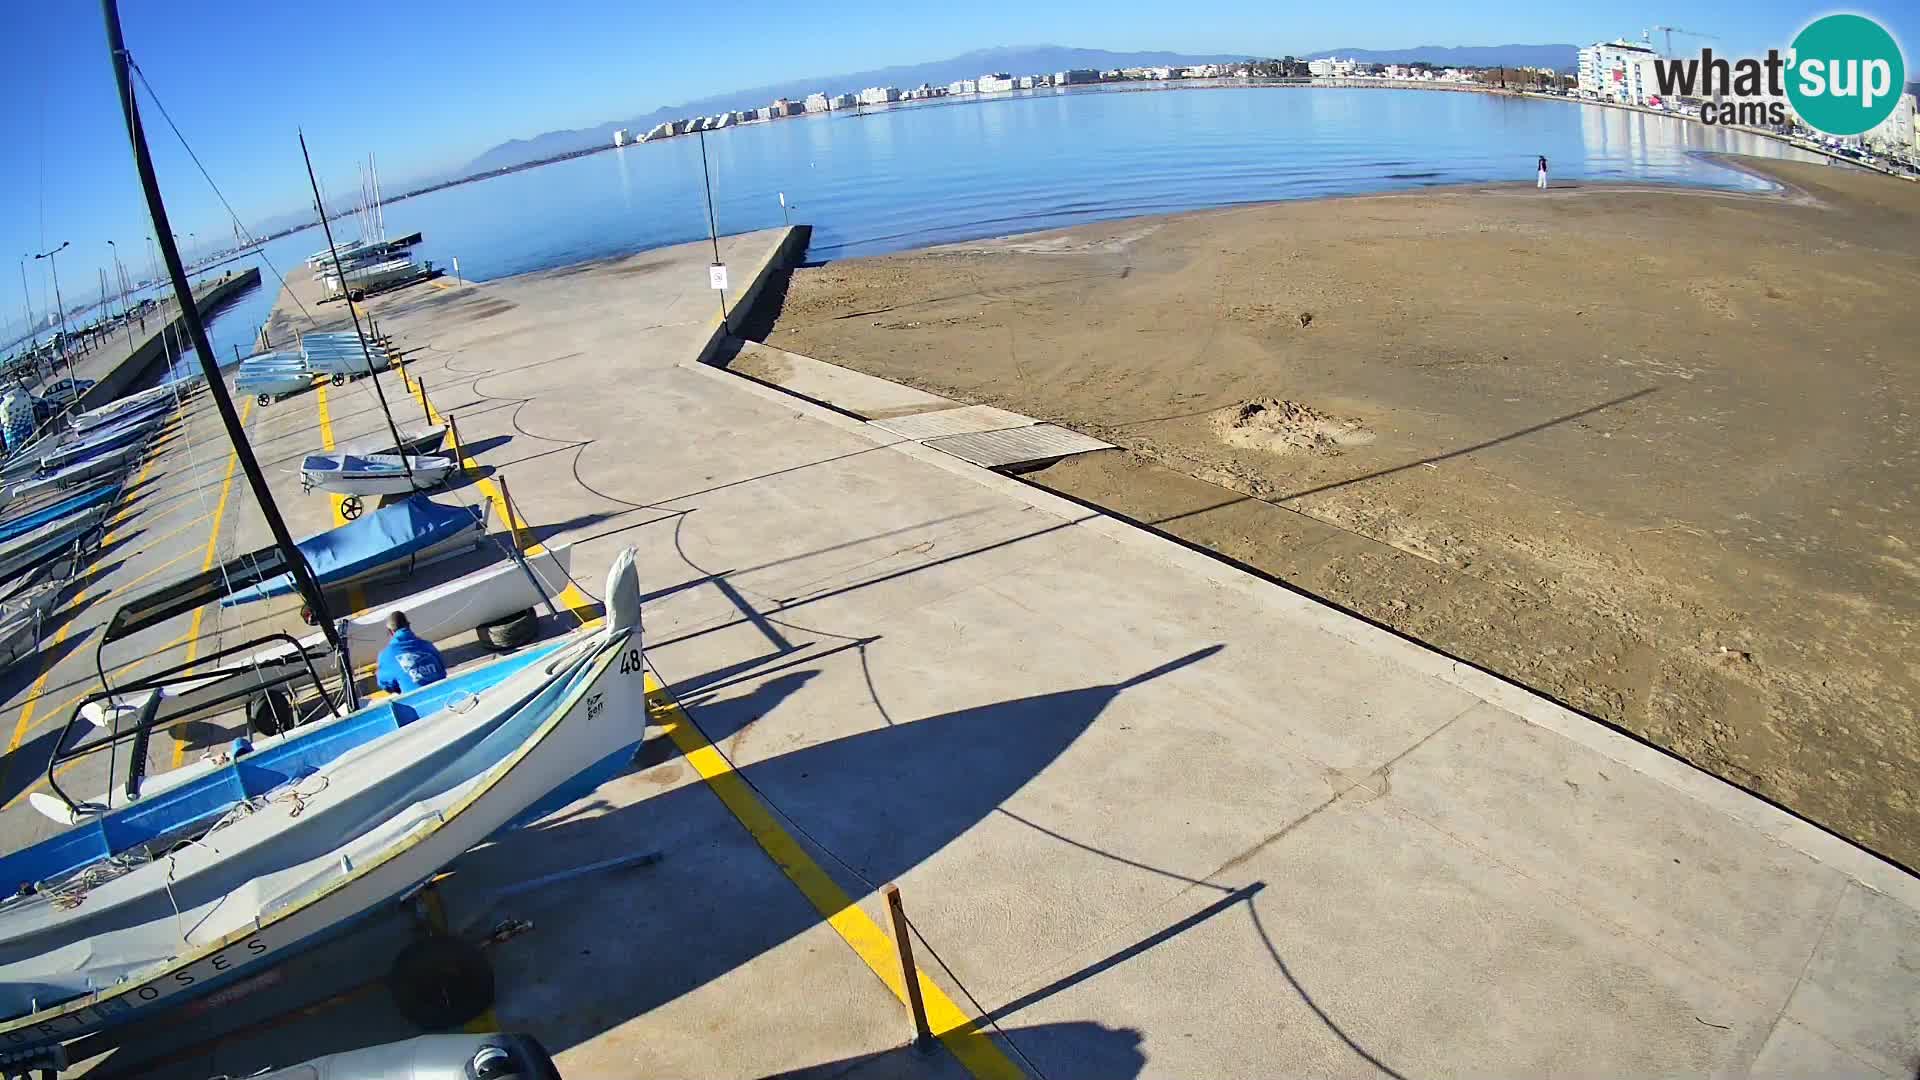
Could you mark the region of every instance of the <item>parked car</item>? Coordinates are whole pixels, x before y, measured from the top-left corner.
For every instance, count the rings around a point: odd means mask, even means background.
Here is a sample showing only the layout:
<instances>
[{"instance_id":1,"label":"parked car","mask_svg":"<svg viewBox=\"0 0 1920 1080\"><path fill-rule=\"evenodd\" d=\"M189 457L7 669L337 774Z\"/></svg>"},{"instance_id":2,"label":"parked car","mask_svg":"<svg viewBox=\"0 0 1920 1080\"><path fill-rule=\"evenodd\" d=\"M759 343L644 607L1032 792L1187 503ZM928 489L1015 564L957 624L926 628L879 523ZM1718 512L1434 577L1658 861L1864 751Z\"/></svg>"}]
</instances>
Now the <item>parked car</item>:
<instances>
[{"instance_id":1,"label":"parked car","mask_svg":"<svg viewBox=\"0 0 1920 1080\"><path fill-rule=\"evenodd\" d=\"M58 406L63 406L77 399L96 384L96 380L84 379L61 378L47 384L40 392L38 396L49 403Z\"/></svg>"}]
</instances>

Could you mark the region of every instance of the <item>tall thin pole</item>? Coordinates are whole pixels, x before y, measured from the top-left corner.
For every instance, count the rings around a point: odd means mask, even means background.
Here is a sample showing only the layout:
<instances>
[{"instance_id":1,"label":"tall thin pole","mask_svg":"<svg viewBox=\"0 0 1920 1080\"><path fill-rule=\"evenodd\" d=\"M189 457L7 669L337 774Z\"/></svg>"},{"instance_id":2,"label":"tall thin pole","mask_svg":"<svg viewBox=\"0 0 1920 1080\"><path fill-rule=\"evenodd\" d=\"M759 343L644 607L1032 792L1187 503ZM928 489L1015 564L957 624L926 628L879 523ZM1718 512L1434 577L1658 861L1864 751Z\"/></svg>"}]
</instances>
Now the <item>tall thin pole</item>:
<instances>
[{"instance_id":1,"label":"tall thin pole","mask_svg":"<svg viewBox=\"0 0 1920 1080\"><path fill-rule=\"evenodd\" d=\"M37 329L31 305L31 299L25 267L25 259L23 255L19 262L21 275L23 293L26 309L31 345L37 345Z\"/></svg>"},{"instance_id":2,"label":"tall thin pole","mask_svg":"<svg viewBox=\"0 0 1920 1080\"><path fill-rule=\"evenodd\" d=\"M707 214L709 218L710 238L712 245L714 265L718 266L722 264L717 241L717 225L714 213L706 148L705 129L703 128L698 132L700 144ZM724 290L716 290L720 296L720 305L723 327L727 319L726 303Z\"/></svg>"},{"instance_id":3,"label":"tall thin pole","mask_svg":"<svg viewBox=\"0 0 1920 1080\"><path fill-rule=\"evenodd\" d=\"M245 435L218 366L218 361L192 298L185 268L172 239L173 235L154 171L129 76L128 60L116 0L101 0L120 101L137 170L162 254L211 395L233 445L235 455L276 543L288 561L291 574L314 619L337 653L345 647L313 572L288 531Z\"/></svg>"},{"instance_id":4,"label":"tall thin pole","mask_svg":"<svg viewBox=\"0 0 1920 1080\"><path fill-rule=\"evenodd\" d=\"M60 354L67 367L70 384L76 383L69 346L67 326L63 299L61 295L57 270L57 255L60 247L42 256L48 259L51 268L60 328ZM64 242L61 247L66 247Z\"/></svg>"},{"instance_id":5,"label":"tall thin pole","mask_svg":"<svg viewBox=\"0 0 1920 1080\"><path fill-rule=\"evenodd\" d=\"M302 131L298 135L316 204L343 295L348 307L366 363L368 375L372 381L411 489L415 485L410 463L372 360L366 335L361 326L360 320L333 237L330 225L327 221L324 206L320 201L320 191Z\"/></svg>"}]
</instances>

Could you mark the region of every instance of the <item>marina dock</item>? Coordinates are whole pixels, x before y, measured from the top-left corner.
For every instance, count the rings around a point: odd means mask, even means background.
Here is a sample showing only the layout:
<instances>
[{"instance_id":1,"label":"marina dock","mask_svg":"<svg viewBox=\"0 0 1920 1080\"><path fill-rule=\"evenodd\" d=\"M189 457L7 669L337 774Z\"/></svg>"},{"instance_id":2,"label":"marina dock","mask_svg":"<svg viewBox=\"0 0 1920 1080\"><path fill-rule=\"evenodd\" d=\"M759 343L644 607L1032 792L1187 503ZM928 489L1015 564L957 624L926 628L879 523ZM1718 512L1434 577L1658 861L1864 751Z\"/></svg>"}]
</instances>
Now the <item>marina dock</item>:
<instances>
[{"instance_id":1,"label":"marina dock","mask_svg":"<svg viewBox=\"0 0 1920 1080\"><path fill-rule=\"evenodd\" d=\"M568 1077L1500 1075L1716 1074L1910 1076L1920 1055L1920 882L1892 865L1623 734L1300 593L901 433L961 407L800 358L813 391L802 398L724 368L758 295L807 245L803 226L722 238L734 294L708 288L709 246L694 243L482 284L431 281L360 304L403 362L376 378L401 423L454 419L466 475L438 499L489 502L496 546L573 545L572 588L542 623L549 635L597 616L606 570L623 547L638 551L653 736L631 769L533 827L503 835L460 858L422 904L437 925L501 939L488 948L498 1000L477 1023L538 1035ZM14 848L55 828L24 804L73 700L96 680L91 640L121 598L268 542L205 395L189 404L147 463L94 571L38 658L7 675L0 835ZM76 1047L87 1076L208 1077L413 1033L381 981L410 925L399 912L176 1018L98 1036ZM296 537L334 526L338 500L299 492L299 456L384 430L372 378L241 407L250 438ZM292 599L184 615L127 647L187 659L266 626L304 631ZM900 887L936 1047L916 1050L885 886ZM221 747L238 732L197 725L154 741L156 772ZM105 787L106 762L74 768L75 789ZM471 642L441 642L454 663L477 655ZM315 315L336 330L351 313L335 304Z\"/></svg>"},{"instance_id":2,"label":"marina dock","mask_svg":"<svg viewBox=\"0 0 1920 1080\"><path fill-rule=\"evenodd\" d=\"M167 303L148 316L143 323L138 319L109 336L98 348L73 362L75 377L97 381L82 399L81 409L98 406L159 379L168 361L178 358L186 338L185 325L177 307ZM255 266L201 281L195 288L195 303L208 319L241 294L260 285L261 271ZM66 377L65 365L56 363L57 377Z\"/></svg>"}]
</instances>

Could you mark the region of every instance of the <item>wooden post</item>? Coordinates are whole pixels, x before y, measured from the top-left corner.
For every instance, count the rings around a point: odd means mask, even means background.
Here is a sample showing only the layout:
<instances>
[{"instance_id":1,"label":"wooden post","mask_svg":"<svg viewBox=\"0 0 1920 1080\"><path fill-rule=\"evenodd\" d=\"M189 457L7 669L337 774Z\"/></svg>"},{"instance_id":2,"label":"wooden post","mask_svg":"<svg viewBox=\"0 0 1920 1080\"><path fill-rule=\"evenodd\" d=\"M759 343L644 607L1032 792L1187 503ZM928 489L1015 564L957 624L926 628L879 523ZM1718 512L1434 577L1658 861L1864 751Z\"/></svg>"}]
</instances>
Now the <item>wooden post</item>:
<instances>
[{"instance_id":1,"label":"wooden post","mask_svg":"<svg viewBox=\"0 0 1920 1080\"><path fill-rule=\"evenodd\" d=\"M420 399L423 409L423 415L430 426L432 423L432 415L427 403L428 402L427 391L424 379L417 380Z\"/></svg>"},{"instance_id":2,"label":"wooden post","mask_svg":"<svg viewBox=\"0 0 1920 1080\"><path fill-rule=\"evenodd\" d=\"M524 554L525 548L518 526L518 517L514 512L511 498L504 475L494 477L500 489L504 516L508 527L512 535L516 551Z\"/></svg>"},{"instance_id":3,"label":"wooden post","mask_svg":"<svg viewBox=\"0 0 1920 1080\"><path fill-rule=\"evenodd\" d=\"M911 943L910 932L904 911L902 898L897 884L888 884L883 892L890 914L901 962L903 978L915 1031L915 1046L923 1050L931 1048L932 1036L921 991Z\"/></svg>"},{"instance_id":4,"label":"wooden post","mask_svg":"<svg viewBox=\"0 0 1920 1080\"><path fill-rule=\"evenodd\" d=\"M463 476L472 476L471 472L466 465L467 457L461 448L456 417L449 415L445 418L449 429L448 436L453 444L456 463L461 470Z\"/></svg>"}]
</instances>

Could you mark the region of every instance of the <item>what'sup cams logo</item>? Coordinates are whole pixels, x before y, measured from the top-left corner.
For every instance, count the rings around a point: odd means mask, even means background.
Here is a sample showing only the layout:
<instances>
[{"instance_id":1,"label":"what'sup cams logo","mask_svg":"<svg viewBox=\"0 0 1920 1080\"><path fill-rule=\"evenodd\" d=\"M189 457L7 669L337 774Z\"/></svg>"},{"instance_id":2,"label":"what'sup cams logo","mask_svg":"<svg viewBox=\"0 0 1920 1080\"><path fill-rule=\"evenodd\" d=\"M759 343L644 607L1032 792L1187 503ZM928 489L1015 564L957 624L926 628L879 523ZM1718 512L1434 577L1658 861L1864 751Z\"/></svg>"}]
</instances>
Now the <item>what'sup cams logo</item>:
<instances>
[{"instance_id":1,"label":"what'sup cams logo","mask_svg":"<svg viewBox=\"0 0 1920 1080\"><path fill-rule=\"evenodd\" d=\"M1705 48L1698 59L1655 59L1655 78L1661 95L1720 98L1703 105L1700 119L1707 124L1779 125L1787 123L1787 103L1804 124L1824 134L1841 137L1862 134L1890 116L1904 88L1905 70L1901 52L1892 35L1874 20L1851 13L1820 17L1801 30L1785 53L1773 48L1764 58L1726 59Z\"/></svg>"}]
</instances>

